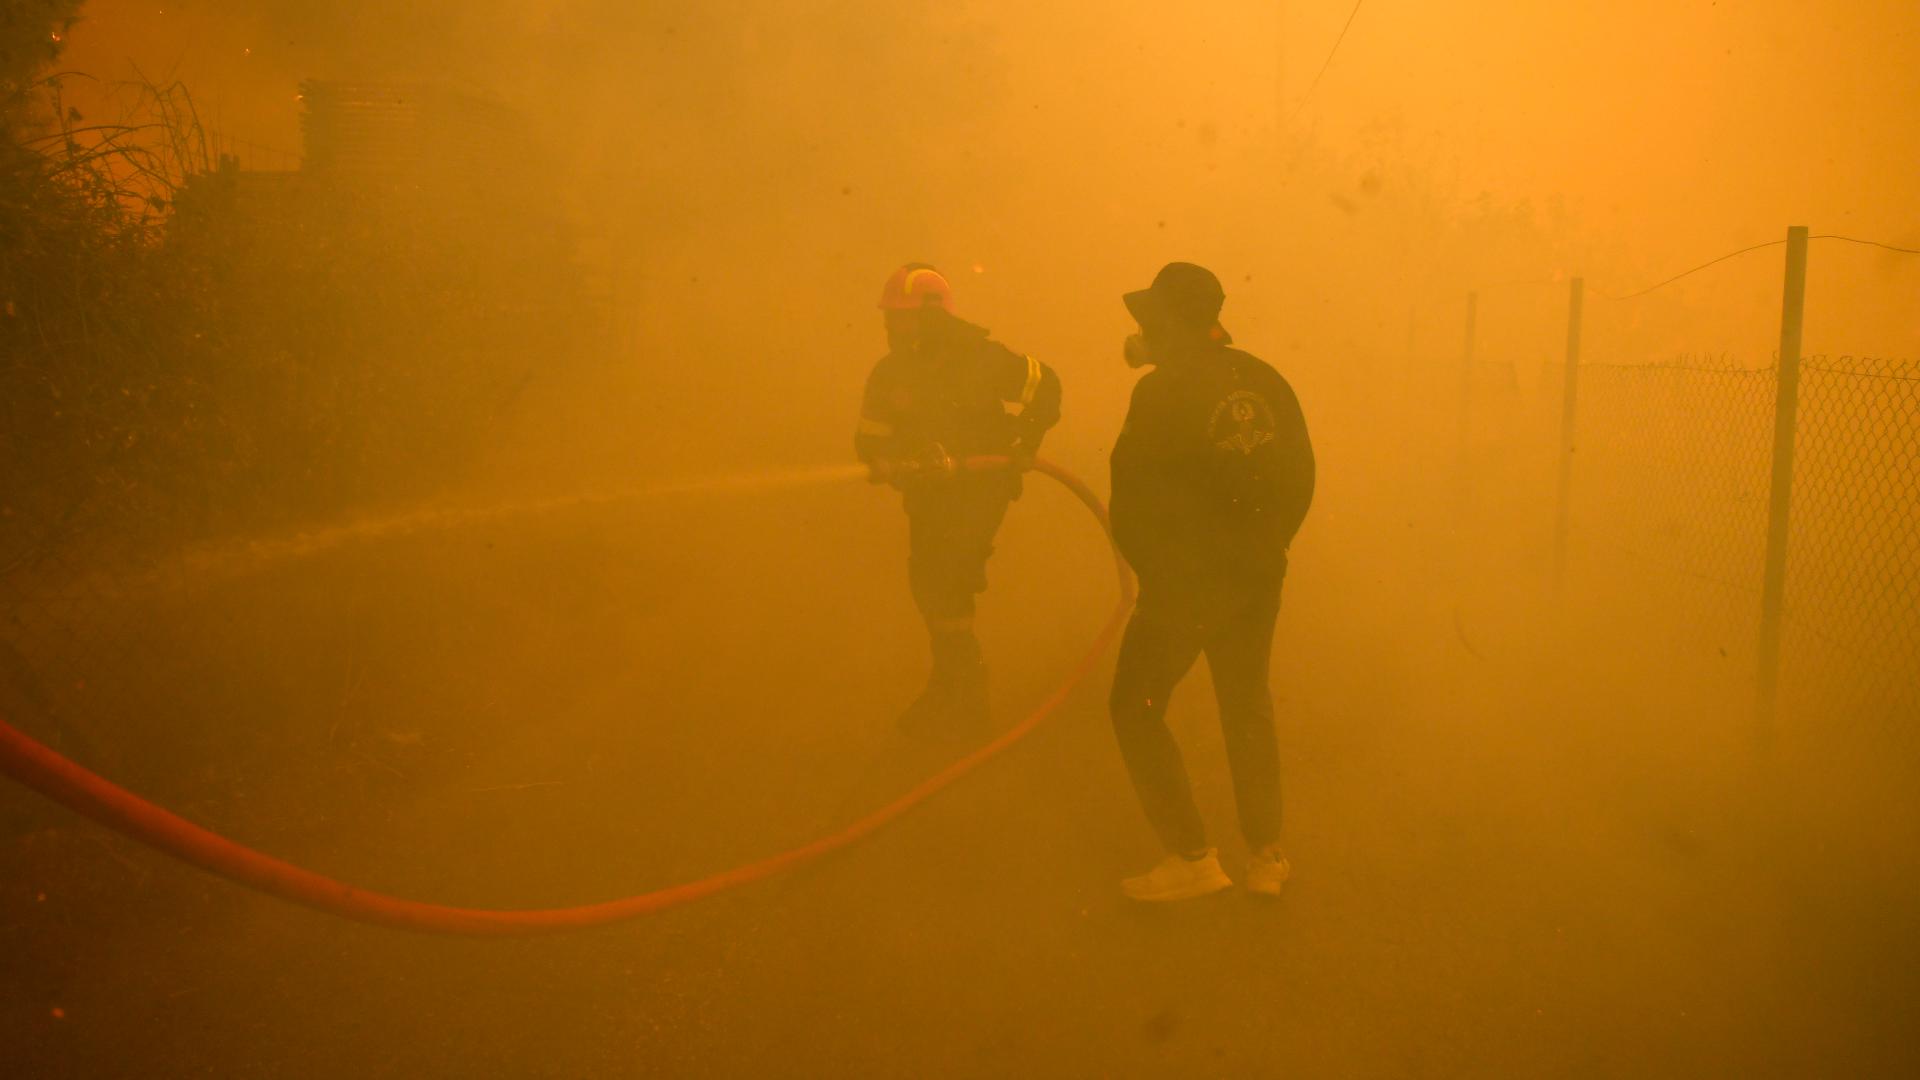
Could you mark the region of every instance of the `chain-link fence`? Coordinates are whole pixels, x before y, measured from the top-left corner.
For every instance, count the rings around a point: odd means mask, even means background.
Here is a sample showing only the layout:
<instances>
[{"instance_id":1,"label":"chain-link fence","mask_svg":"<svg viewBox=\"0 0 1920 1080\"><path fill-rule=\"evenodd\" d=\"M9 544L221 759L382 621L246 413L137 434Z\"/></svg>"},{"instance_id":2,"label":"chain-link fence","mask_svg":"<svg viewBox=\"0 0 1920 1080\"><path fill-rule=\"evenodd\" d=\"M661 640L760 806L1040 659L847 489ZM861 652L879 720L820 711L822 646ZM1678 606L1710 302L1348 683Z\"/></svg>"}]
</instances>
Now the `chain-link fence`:
<instances>
[{"instance_id":1,"label":"chain-link fence","mask_svg":"<svg viewBox=\"0 0 1920 1080\"><path fill-rule=\"evenodd\" d=\"M1569 508L1568 571L1573 587L1644 597L1662 620L1643 631L1664 634L1666 646L1696 655L1698 663L1748 674L1754 670L1761 576L1765 546L1775 378L1770 370L1743 369L1718 358L1690 356L1655 365L1590 364L1580 368Z\"/></svg>"},{"instance_id":2,"label":"chain-link fence","mask_svg":"<svg viewBox=\"0 0 1920 1080\"><path fill-rule=\"evenodd\" d=\"M1784 370L1776 357L1757 363L1723 353L1677 355L1655 362L1621 363L1614 349L1570 371L1563 365L1530 396L1505 393L1477 378L1467 408L1487 414L1471 429L1500 449L1479 455L1473 483L1489 490L1526 474L1511 458L1569 462L1557 509L1567 524L1554 560L1567 606L1618 639L1632 640L1737 701L1751 698L1791 722L1832 723L1861 733L1920 718L1920 362L1873 357L1808 355ZM1543 517L1548 488L1537 484L1505 505ZM1576 380L1570 427L1541 422L1560 415L1569 374ZM1789 309L1796 337L1799 300L1789 264ZM1581 336L1577 314L1570 314L1573 342ZM1533 421L1499 415L1517 409Z\"/></svg>"},{"instance_id":3,"label":"chain-link fence","mask_svg":"<svg viewBox=\"0 0 1920 1080\"><path fill-rule=\"evenodd\" d=\"M1833 712L1873 723L1920 716L1920 364L1878 358L1811 356L1802 361L1783 630L1782 705L1795 712Z\"/></svg>"},{"instance_id":4,"label":"chain-link fence","mask_svg":"<svg viewBox=\"0 0 1920 1080\"><path fill-rule=\"evenodd\" d=\"M1759 663L1779 375L1777 364L1759 368L1694 356L1648 365L1587 364L1580 367L1565 583L1572 604L1604 605L1631 623L1631 632L1699 672L1715 672L1730 692L1751 687ZM1786 546L1777 706L1790 719L1875 723L1920 716L1920 365L1899 361L1811 356L1801 364Z\"/></svg>"}]
</instances>

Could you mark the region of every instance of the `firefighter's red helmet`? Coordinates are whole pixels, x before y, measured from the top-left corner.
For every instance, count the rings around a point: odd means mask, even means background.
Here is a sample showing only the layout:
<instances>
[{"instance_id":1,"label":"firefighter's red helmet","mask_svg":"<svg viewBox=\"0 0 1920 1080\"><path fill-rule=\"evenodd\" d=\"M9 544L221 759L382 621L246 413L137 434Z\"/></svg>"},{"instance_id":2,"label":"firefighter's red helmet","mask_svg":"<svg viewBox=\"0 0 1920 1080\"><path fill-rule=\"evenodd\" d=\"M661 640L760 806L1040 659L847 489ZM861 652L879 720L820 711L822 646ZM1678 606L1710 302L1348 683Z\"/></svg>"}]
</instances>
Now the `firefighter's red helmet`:
<instances>
[{"instance_id":1,"label":"firefighter's red helmet","mask_svg":"<svg viewBox=\"0 0 1920 1080\"><path fill-rule=\"evenodd\" d=\"M894 271L885 282L878 306L884 310L917 310L929 306L936 306L953 313L953 298L951 285L939 271L926 264L910 263Z\"/></svg>"}]
</instances>

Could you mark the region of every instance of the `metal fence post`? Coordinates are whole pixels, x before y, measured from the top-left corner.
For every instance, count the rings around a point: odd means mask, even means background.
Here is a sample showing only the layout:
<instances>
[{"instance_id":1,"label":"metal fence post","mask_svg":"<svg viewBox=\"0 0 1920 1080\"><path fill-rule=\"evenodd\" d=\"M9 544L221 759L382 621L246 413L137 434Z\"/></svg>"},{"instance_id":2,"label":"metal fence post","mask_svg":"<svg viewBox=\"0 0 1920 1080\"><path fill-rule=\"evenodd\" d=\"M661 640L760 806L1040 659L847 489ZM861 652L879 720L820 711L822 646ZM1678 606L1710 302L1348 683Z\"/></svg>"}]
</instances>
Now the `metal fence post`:
<instances>
[{"instance_id":1,"label":"metal fence post","mask_svg":"<svg viewBox=\"0 0 1920 1080\"><path fill-rule=\"evenodd\" d=\"M1563 587L1566 569L1570 506L1570 490L1575 442L1578 382L1584 297L1584 279L1574 276L1570 285L1563 385L1555 529L1553 543L1553 573L1556 592Z\"/></svg>"},{"instance_id":2,"label":"metal fence post","mask_svg":"<svg viewBox=\"0 0 1920 1080\"><path fill-rule=\"evenodd\" d=\"M1795 447L1808 234L1806 226L1793 226L1788 229L1777 376L1771 483L1758 645L1757 696L1761 734L1770 733L1776 710Z\"/></svg>"}]
</instances>

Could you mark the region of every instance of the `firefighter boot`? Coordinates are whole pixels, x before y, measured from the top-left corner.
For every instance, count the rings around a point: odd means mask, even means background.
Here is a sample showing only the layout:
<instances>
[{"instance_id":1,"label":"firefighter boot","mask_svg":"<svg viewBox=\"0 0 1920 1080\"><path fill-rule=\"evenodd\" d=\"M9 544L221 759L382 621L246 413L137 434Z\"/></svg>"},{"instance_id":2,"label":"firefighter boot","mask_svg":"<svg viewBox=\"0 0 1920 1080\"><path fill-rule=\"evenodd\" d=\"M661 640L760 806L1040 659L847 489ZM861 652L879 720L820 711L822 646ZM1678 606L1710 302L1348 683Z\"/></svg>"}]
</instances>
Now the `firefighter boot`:
<instances>
[{"instance_id":1,"label":"firefighter boot","mask_svg":"<svg viewBox=\"0 0 1920 1080\"><path fill-rule=\"evenodd\" d=\"M975 724L984 725L986 708L986 683L979 645L971 629L948 625L930 627L932 669L925 689L900 717L900 728L913 737L927 737L952 733L964 725Z\"/></svg>"},{"instance_id":2,"label":"firefighter boot","mask_svg":"<svg viewBox=\"0 0 1920 1080\"><path fill-rule=\"evenodd\" d=\"M973 642L972 656L953 671L948 729L951 734L968 735L985 731L989 725L990 713L989 707L987 669L980 658L977 642Z\"/></svg>"}]
</instances>

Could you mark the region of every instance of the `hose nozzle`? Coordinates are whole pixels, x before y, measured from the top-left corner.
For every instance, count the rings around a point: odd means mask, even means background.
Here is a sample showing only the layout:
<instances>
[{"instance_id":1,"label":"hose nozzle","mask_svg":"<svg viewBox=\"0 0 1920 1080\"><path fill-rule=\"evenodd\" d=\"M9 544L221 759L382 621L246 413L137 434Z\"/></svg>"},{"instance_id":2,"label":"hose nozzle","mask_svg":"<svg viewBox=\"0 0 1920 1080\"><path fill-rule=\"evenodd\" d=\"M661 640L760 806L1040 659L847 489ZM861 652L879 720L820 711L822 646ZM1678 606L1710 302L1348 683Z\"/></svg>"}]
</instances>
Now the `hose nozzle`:
<instances>
[{"instance_id":1,"label":"hose nozzle","mask_svg":"<svg viewBox=\"0 0 1920 1080\"><path fill-rule=\"evenodd\" d=\"M897 486L933 479L952 477L960 470L961 464L941 445L936 443L916 456L890 461L876 467L875 472L884 480Z\"/></svg>"}]
</instances>

